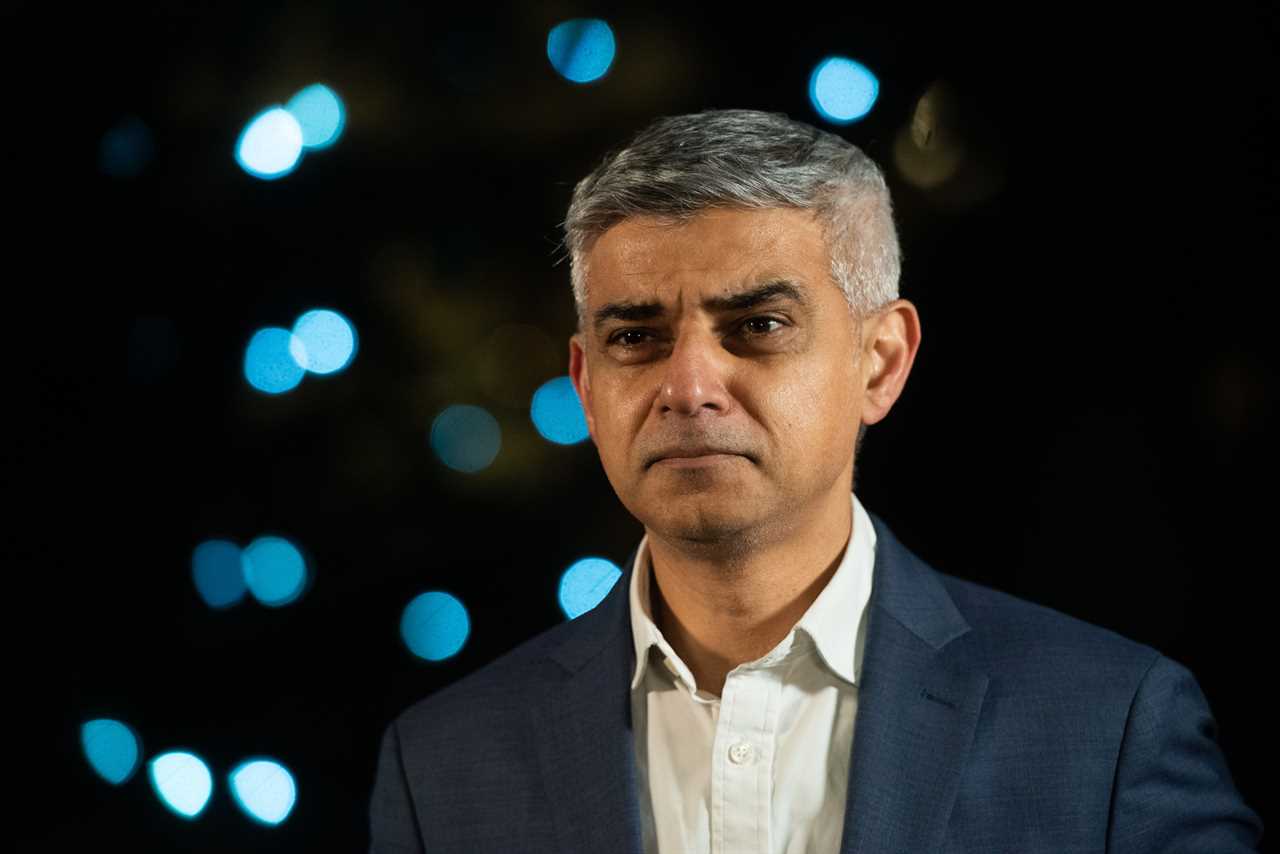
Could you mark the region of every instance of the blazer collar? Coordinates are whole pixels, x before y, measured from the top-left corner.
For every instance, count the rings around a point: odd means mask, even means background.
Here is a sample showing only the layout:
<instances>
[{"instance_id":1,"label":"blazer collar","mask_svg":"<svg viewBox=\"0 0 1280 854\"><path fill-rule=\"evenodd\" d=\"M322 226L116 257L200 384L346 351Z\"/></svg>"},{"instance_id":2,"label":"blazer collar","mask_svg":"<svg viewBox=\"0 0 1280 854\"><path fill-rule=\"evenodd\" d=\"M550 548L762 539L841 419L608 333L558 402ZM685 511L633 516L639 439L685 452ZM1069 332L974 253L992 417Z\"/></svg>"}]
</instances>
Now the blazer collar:
<instances>
[{"instance_id":1,"label":"blazer collar","mask_svg":"<svg viewBox=\"0 0 1280 854\"><path fill-rule=\"evenodd\" d=\"M845 854L890 850L927 850L940 847L989 682L963 637L971 631L936 572L905 547L876 513L869 513L877 535L866 643L858 697L841 852ZM531 706L537 748L560 845L564 850L605 850L643 854L629 684L636 663L627 597L638 544L627 557L623 574L600 605L574 619L573 631L549 653L564 671L565 678L546 685L542 697Z\"/></svg>"}]
</instances>

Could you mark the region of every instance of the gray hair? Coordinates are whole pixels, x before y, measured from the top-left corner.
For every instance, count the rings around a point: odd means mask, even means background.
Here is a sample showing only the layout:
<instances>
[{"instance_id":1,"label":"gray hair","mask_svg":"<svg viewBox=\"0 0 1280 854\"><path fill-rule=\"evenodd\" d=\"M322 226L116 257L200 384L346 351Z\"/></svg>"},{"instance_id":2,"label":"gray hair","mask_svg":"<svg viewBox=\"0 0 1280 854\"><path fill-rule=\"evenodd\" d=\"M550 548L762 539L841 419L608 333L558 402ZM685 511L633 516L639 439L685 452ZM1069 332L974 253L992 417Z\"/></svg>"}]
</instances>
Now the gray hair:
<instances>
[{"instance_id":1,"label":"gray hair","mask_svg":"<svg viewBox=\"0 0 1280 854\"><path fill-rule=\"evenodd\" d=\"M586 255L602 233L629 216L648 215L676 225L711 207L750 208L793 207L816 212L831 250L831 278L843 293L856 321L897 298L901 256L890 196L881 170L862 150L840 137L779 114L748 110L712 110L658 119L635 136L627 147L607 155L598 167L576 185L563 225L579 331L586 330Z\"/></svg>"},{"instance_id":2,"label":"gray hair","mask_svg":"<svg viewBox=\"0 0 1280 854\"><path fill-rule=\"evenodd\" d=\"M579 332L586 330L586 255L601 235L627 217L645 215L673 224L684 223L700 212L712 207L749 208L792 207L816 212L831 253L830 276L843 293L855 322L861 348L862 319L897 298L902 259L890 196L882 171L861 149L837 135L791 119L784 114L745 110L713 110L661 118L639 132L625 148L610 154L574 188L564 227ZM860 424L854 454L857 458L867 429Z\"/></svg>"}]
</instances>

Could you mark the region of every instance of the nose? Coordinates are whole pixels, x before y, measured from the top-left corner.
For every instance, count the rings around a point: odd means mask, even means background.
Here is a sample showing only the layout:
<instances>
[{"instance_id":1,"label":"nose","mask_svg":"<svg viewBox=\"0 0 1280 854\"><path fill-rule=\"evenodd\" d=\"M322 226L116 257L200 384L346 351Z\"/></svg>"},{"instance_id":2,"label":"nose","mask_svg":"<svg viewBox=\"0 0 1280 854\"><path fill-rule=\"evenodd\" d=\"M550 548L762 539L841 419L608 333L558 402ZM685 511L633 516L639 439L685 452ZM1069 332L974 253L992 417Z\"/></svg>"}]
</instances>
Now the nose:
<instances>
[{"instance_id":1,"label":"nose","mask_svg":"<svg viewBox=\"0 0 1280 854\"><path fill-rule=\"evenodd\" d=\"M726 353L715 336L706 330L689 328L681 331L667 359L658 401L662 412L674 412L681 415L696 416L704 407L724 414L731 408L731 398L727 390L726 381L730 368L728 361L730 354Z\"/></svg>"}]
</instances>

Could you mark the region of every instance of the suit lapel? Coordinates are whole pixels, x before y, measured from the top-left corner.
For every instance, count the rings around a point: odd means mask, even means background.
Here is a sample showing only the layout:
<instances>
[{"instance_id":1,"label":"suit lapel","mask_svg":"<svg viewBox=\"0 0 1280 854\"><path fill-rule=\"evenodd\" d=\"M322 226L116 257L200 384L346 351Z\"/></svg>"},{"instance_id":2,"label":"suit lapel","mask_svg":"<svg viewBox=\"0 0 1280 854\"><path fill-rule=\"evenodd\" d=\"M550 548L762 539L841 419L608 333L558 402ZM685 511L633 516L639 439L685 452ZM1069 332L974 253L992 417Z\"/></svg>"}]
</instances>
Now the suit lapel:
<instances>
[{"instance_id":1,"label":"suit lapel","mask_svg":"<svg viewBox=\"0 0 1280 854\"><path fill-rule=\"evenodd\" d=\"M630 628L629 581L635 549L626 561L624 573L600 604L573 620L576 631L550 656L568 672L567 678L548 686L546 695L532 709L534 732L560 850L614 852L621 854L642 854L637 772L631 719L630 686L635 656Z\"/></svg>"},{"instance_id":2,"label":"suit lapel","mask_svg":"<svg viewBox=\"0 0 1280 854\"><path fill-rule=\"evenodd\" d=\"M869 513L878 538L849 775L841 854L907 850L926 851L940 848L989 683L988 675L966 656L964 643L953 643L971 630L933 570L902 545L879 516ZM550 685L531 710L538 752L560 848L642 854L637 770L631 721L630 680L636 663L630 627L629 590L635 548L623 564L623 574L599 606L575 618L569 637L550 654L568 676Z\"/></svg>"},{"instance_id":3,"label":"suit lapel","mask_svg":"<svg viewBox=\"0 0 1280 854\"><path fill-rule=\"evenodd\" d=\"M877 515L869 513L877 534L872 596L868 606L867 638L859 689L842 843L841 854L892 851L930 851L940 849L990 679L964 655L964 643L948 646L971 630L932 569L907 550Z\"/></svg>"}]
</instances>

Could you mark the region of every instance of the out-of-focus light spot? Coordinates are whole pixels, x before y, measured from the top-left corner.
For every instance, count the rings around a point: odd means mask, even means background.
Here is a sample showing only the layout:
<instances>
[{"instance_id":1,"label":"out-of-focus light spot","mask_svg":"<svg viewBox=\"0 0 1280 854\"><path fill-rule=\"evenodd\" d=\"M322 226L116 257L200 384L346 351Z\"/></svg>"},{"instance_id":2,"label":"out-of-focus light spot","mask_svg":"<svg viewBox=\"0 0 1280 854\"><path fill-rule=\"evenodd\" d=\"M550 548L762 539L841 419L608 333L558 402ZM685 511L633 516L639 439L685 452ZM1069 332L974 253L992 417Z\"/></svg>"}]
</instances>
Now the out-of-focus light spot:
<instances>
[{"instance_id":1,"label":"out-of-focus light spot","mask_svg":"<svg viewBox=\"0 0 1280 854\"><path fill-rule=\"evenodd\" d=\"M109 783L120 785L130 778L138 767L140 751L138 738L127 725L117 720L104 718L85 722L81 728L81 744L87 760L95 772Z\"/></svg>"},{"instance_id":2,"label":"out-of-focus light spot","mask_svg":"<svg viewBox=\"0 0 1280 854\"><path fill-rule=\"evenodd\" d=\"M235 157L240 166L251 175L263 179L271 180L285 176L295 169L301 157L303 149L303 132L297 119L283 107L275 106L264 111L250 121L240 135L235 147Z\"/></svg>"},{"instance_id":3,"label":"out-of-focus light spot","mask_svg":"<svg viewBox=\"0 0 1280 854\"><path fill-rule=\"evenodd\" d=\"M149 764L149 775L153 788L163 803L176 814L188 819L195 818L206 807L212 791L212 777L206 764L198 757L191 753L183 751L171 751L155 757Z\"/></svg>"},{"instance_id":4,"label":"out-of-focus light spot","mask_svg":"<svg viewBox=\"0 0 1280 854\"><path fill-rule=\"evenodd\" d=\"M273 760L264 758L244 761L229 776L230 789L237 805L253 819L267 825L278 825L286 819L296 802L296 787L293 777L284 766Z\"/></svg>"},{"instance_id":5,"label":"out-of-focus light spot","mask_svg":"<svg viewBox=\"0 0 1280 854\"><path fill-rule=\"evenodd\" d=\"M305 346L300 339L288 330L278 327L268 327L255 332L248 345L244 361L244 370L247 381L256 389L271 394L279 394L293 389L300 383L305 373L303 366L309 362Z\"/></svg>"},{"instance_id":6,"label":"out-of-focus light spot","mask_svg":"<svg viewBox=\"0 0 1280 854\"><path fill-rule=\"evenodd\" d=\"M1006 182L1003 144L986 123L973 120L973 105L966 93L940 78L932 82L917 101L909 122L898 128L893 137L892 154L894 164L903 180L924 192L920 199L935 209L954 213L968 210L987 201L1001 192Z\"/></svg>"},{"instance_id":7,"label":"out-of-focus light spot","mask_svg":"<svg viewBox=\"0 0 1280 854\"><path fill-rule=\"evenodd\" d=\"M534 393L531 406L531 417L538 432L546 439L561 444L574 444L588 438L589 434L583 410L571 380L568 376L561 376L546 382Z\"/></svg>"},{"instance_id":8,"label":"out-of-focus light spot","mask_svg":"<svg viewBox=\"0 0 1280 854\"><path fill-rule=\"evenodd\" d=\"M825 59L816 66L810 77L809 94L813 106L822 117L833 124L847 124L862 118L872 109L878 95L879 83L875 75L862 64L846 57L833 56Z\"/></svg>"},{"instance_id":9,"label":"out-of-focus light spot","mask_svg":"<svg viewBox=\"0 0 1280 854\"><path fill-rule=\"evenodd\" d=\"M256 539L245 548L240 556L244 580L250 592L260 603L269 607L279 607L292 603L304 592L308 579L307 565L301 552L286 539L275 536L264 536Z\"/></svg>"},{"instance_id":10,"label":"out-of-focus light spot","mask_svg":"<svg viewBox=\"0 0 1280 854\"><path fill-rule=\"evenodd\" d=\"M918 100L909 125L896 134L892 151L896 166L908 182L921 189L931 190L944 184L957 174L963 162L964 148L955 131L956 111L953 94L949 85L936 80Z\"/></svg>"},{"instance_id":11,"label":"out-of-focus light spot","mask_svg":"<svg viewBox=\"0 0 1280 854\"><path fill-rule=\"evenodd\" d=\"M911 132L904 129L895 135L893 148L894 162L906 181L918 188L928 190L942 185L956 174L961 164L962 151L958 148L936 145L923 149L913 141Z\"/></svg>"},{"instance_id":12,"label":"out-of-focus light spot","mask_svg":"<svg viewBox=\"0 0 1280 854\"><path fill-rule=\"evenodd\" d=\"M561 608L569 619L573 619L595 607L605 598L622 574L621 570L612 562L602 558L590 557L575 562L562 575L559 586L558 599Z\"/></svg>"},{"instance_id":13,"label":"out-of-focus light spot","mask_svg":"<svg viewBox=\"0 0 1280 854\"><path fill-rule=\"evenodd\" d=\"M577 83L591 82L604 76L610 68L616 54L616 44L613 32L605 21L598 19L571 19L558 24L550 30L547 41L547 55L554 69L568 80Z\"/></svg>"},{"instance_id":14,"label":"out-of-focus light spot","mask_svg":"<svg viewBox=\"0 0 1280 854\"><path fill-rule=\"evenodd\" d=\"M357 344L355 329L341 313L326 309L315 309L302 314L294 324L293 335L302 345L299 349L304 360L298 363L301 368L317 374L331 374L344 368L353 358Z\"/></svg>"},{"instance_id":15,"label":"out-of-focus light spot","mask_svg":"<svg viewBox=\"0 0 1280 854\"><path fill-rule=\"evenodd\" d=\"M341 100L333 90L322 84L316 83L301 90L288 101L286 108L294 117L300 127L302 135L302 145L309 149L318 150L332 145L340 136L345 125L345 109Z\"/></svg>"},{"instance_id":16,"label":"out-of-focus light spot","mask_svg":"<svg viewBox=\"0 0 1280 854\"><path fill-rule=\"evenodd\" d=\"M413 654L426 660L439 661L453 656L462 648L470 633L470 621L465 607L455 596L439 591L430 591L416 597L405 607L400 624L400 630L403 641Z\"/></svg>"},{"instance_id":17,"label":"out-of-focus light spot","mask_svg":"<svg viewBox=\"0 0 1280 854\"><path fill-rule=\"evenodd\" d=\"M242 558L239 546L229 541L215 539L200 543L192 553L192 573L197 592L209 607L216 609L226 608L239 602L246 594L246 586L242 570Z\"/></svg>"},{"instance_id":18,"label":"out-of-focus light spot","mask_svg":"<svg viewBox=\"0 0 1280 854\"><path fill-rule=\"evenodd\" d=\"M99 166L102 172L114 178L131 178L141 173L152 158L154 150L151 132L139 118L131 116L122 120L103 135L99 151Z\"/></svg>"},{"instance_id":19,"label":"out-of-focus light spot","mask_svg":"<svg viewBox=\"0 0 1280 854\"><path fill-rule=\"evenodd\" d=\"M472 473L482 470L492 463L501 446L501 432L497 421L489 412L477 406L459 404L449 406L436 417L431 426L429 440L430 446L445 465L458 471Z\"/></svg>"}]
</instances>

